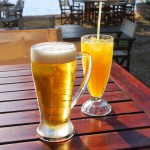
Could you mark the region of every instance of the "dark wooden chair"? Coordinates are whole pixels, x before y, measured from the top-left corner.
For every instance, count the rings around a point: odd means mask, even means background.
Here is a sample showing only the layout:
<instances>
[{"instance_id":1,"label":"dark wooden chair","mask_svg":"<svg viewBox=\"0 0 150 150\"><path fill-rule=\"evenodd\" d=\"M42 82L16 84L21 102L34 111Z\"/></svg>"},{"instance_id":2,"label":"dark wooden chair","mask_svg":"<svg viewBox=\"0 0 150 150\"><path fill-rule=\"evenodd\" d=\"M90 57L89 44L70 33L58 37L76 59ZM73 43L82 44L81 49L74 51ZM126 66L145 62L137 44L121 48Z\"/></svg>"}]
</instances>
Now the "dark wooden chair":
<instances>
[{"instance_id":1,"label":"dark wooden chair","mask_svg":"<svg viewBox=\"0 0 150 150\"><path fill-rule=\"evenodd\" d=\"M15 6L9 7L5 10L5 16L6 17L2 18L2 22L5 29L6 28L18 27L18 22L19 18L22 18L22 14L24 6L24 0L19 0L17 1Z\"/></svg>"},{"instance_id":2,"label":"dark wooden chair","mask_svg":"<svg viewBox=\"0 0 150 150\"><path fill-rule=\"evenodd\" d=\"M118 9L119 5L118 7L118 2L114 0L115 1L109 1L105 2L104 6L103 4L102 13L102 21L103 21L105 26L114 25L119 25L118 22Z\"/></svg>"},{"instance_id":3,"label":"dark wooden chair","mask_svg":"<svg viewBox=\"0 0 150 150\"><path fill-rule=\"evenodd\" d=\"M121 26L120 31L116 32L115 44L114 49L114 55L113 57L116 62L127 70L129 71L130 65L130 54L132 47L133 43L135 40L134 36L136 28L136 23L132 22L127 19L124 19Z\"/></svg>"},{"instance_id":4,"label":"dark wooden chair","mask_svg":"<svg viewBox=\"0 0 150 150\"><path fill-rule=\"evenodd\" d=\"M70 4L69 0L59 0L59 2L61 13L61 24L72 24L76 23L82 25L83 23L83 8L78 2L78 5L75 4L74 0L72 2L72 4Z\"/></svg>"},{"instance_id":5,"label":"dark wooden chair","mask_svg":"<svg viewBox=\"0 0 150 150\"><path fill-rule=\"evenodd\" d=\"M22 17L22 14L24 6L24 0L18 0L16 3L16 5L12 7L8 7L8 8L5 13L6 13L6 17L10 17L13 16L14 18L14 16L18 18L18 17Z\"/></svg>"},{"instance_id":6,"label":"dark wooden chair","mask_svg":"<svg viewBox=\"0 0 150 150\"><path fill-rule=\"evenodd\" d=\"M109 1L103 2L101 16L101 24L105 25L103 26L115 25L119 25L118 9L120 9L120 5L117 4L119 4L118 0L112 0L114 1ZM97 25L98 17L99 6L96 6L95 13L95 25Z\"/></svg>"},{"instance_id":7,"label":"dark wooden chair","mask_svg":"<svg viewBox=\"0 0 150 150\"><path fill-rule=\"evenodd\" d=\"M18 19L19 18L15 17L11 16L13 17L3 18L2 21L4 28L7 28L18 27Z\"/></svg>"},{"instance_id":8,"label":"dark wooden chair","mask_svg":"<svg viewBox=\"0 0 150 150\"><path fill-rule=\"evenodd\" d=\"M135 19L135 14L134 10L135 6L135 0L129 0L126 6L125 13L125 17L131 21L133 21L134 23Z\"/></svg>"}]
</instances>

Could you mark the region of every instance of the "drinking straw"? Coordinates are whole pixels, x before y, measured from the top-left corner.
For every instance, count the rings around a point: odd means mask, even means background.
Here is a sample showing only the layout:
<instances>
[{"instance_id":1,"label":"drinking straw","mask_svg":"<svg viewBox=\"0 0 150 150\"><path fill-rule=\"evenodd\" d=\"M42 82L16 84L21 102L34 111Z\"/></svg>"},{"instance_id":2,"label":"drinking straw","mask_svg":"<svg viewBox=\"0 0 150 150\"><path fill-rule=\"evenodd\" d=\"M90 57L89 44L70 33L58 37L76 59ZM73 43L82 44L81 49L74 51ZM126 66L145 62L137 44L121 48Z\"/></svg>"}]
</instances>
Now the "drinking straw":
<instances>
[{"instance_id":1,"label":"drinking straw","mask_svg":"<svg viewBox=\"0 0 150 150\"><path fill-rule=\"evenodd\" d=\"M99 40L100 31L101 17L102 3L103 2L99 2L99 10L98 19L97 32L97 39Z\"/></svg>"}]
</instances>

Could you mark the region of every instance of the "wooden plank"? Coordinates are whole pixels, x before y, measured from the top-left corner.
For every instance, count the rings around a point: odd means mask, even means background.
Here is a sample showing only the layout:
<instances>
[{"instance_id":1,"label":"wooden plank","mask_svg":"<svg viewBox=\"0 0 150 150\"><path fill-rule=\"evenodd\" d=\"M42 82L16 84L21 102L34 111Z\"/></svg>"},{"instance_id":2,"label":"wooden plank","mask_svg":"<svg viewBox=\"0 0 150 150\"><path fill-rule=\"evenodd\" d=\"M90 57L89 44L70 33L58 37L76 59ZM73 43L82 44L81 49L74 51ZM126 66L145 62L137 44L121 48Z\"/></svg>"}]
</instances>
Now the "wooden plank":
<instances>
[{"instance_id":1,"label":"wooden plank","mask_svg":"<svg viewBox=\"0 0 150 150\"><path fill-rule=\"evenodd\" d=\"M150 116L150 89L148 88L133 76L118 65L115 62L112 67L111 76L112 79L119 85L121 89L125 91L131 98L139 104L139 107L142 107L145 112Z\"/></svg>"},{"instance_id":2,"label":"wooden plank","mask_svg":"<svg viewBox=\"0 0 150 150\"><path fill-rule=\"evenodd\" d=\"M32 149L33 150L42 150L57 149L64 150L62 149L75 150L87 150L92 149L90 150L97 149L104 149L108 150L125 149L138 149L144 147L150 147L149 142L150 144L150 138L149 127L148 129L144 129L128 131L115 132L102 134L98 134L83 136L80 137L76 136L74 137L70 140L65 142L59 143L49 143L38 141L34 141L19 143L5 145L1 145L0 148L2 150L9 150L7 149L16 150L20 150L20 146L22 150Z\"/></svg>"},{"instance_id":3,"label":"wooden plank","mask_svg":"<svg viewBox=\"0 0 150 150\"><path fill-rule=\"evenodd\" d=\"M35 99L23 100L14 101L2 102L0 104L0 113L5 113L19 111L23 111L27 110L25 111L31 110L38 109L37 101L36 98ZM116 101L119 102L116 104L112 104L114 103L110 104L113 106L114 105L120 105L120 107L123 111L124 109L123 110L124 106L126 109L126 104L125 106L126 103L119 103L120 102L120 101L121 100L116 97L115 96L113 100L113 96L112 99L107 99L109 100L105 99L109 102L114 101L112 102ZM76 105L76 106L80 106L91 97L89 95L85 96L86 95L82 96ZM133 108L131 108L128 106L127 108L130 108L131 110L135 107L132 106L134 105L131 105ZM126 100L123 101L126 102ZM130 100L129 104L131 102Z\"/></svg>"},{"instance_id":4,"label":"wooden plank","mask_svg":"<svg viewBox=\"0 0 150 150\"><path fill-rule=\"evenodd\" d=\"M2 107L0 107L1 112L0 113L2 113L0 116L0 127L5 126L9 126L23 124L28 124L35 123L39 122L39 110L34 110L34 109L38 109L38 106L36 101L34 99L34 101L27 103L28 101L27 102L17 103L16 105L16 109L14 109L14 104L10 105L5 104L3 105L3 109L1 110ZM131 102L127 102L113 103L111 105L113 109L113 111L109 114L112 115L116 115L134 113L140 113L142 112L137 106L135 103L130 101ZM88 116L82 113L81 111L81 107L79 106L74 108L73 108L71 112L71 119L76 119L80 118L81 119L86 118L90 118L90 116ZM35 111L27 111L29 110L33 110ZM16 112L16 111L20 111L21 112Z\"/></svg>"},{"instance_id":5,"label":"wooden plank","mask_svg":"<svg viewBox=\"0 0 150 150\"><path fill-rule=\"evenodd\" d=\"M7 72L12 71L16 71L21 70L19 71L24 70L31 70L31 65L29 64L19 64L15 65L0 65L0 72ZM80 60L78 60L79 64L82 64ZM80 68L79 66L80 70L83 70ZM78 69L78 66L77 67Z\"/></svg>"},{"instance_id":6,"label":"wooden plank","mask_svg":"<svg viewBox=\"0 0 150 150\"><path fill-rule=\"evenodd\" d=\"M31 66L30 68L30 64L19 64L17 65L3 65L1 66L0 64L0 71L4 72L5 71L9 71L22 70L30 70Z\"/></svg>"},{"instance_id":7,"label":"wooden plank","mask_svg":"<svg viewBox=\"0 0 150 150\"><path fill-rule=\"evenodd\" d=\"M93 134L97 134L102 135L105 133L111 134L108 132L113 132L130 129L129 133L130 137L132 132L131 129L143 128L147 128L150 127L150 119L144 114L131 114L133 115L128 115L114 116L110 117L108 116L104 118L105 117L93 118L84 119L76 120L72 120L72 122L75 128L76 134L77 135L82 135L82 137L85 133L86 135ZM18 142L22 141L31 140L29 139L35 140L37 139L36 132L37 124L32 124L30 125L14 126L2 128L0 128L0 134L3 138L0 139L0 143L3 144L9 142ZM149 142L150 140L150 129L148 132ZM127 139L125 139L129 142L131 139L129 138ZM93 138L92 141L95 141ZM85 137L88 138L88 136ZM111 139L113 137L112 135ZM138 137L133 137L136 138Z\"/></svg>"},{"instance_id":8,"label":"wooden plank","mask_svg":"<svg viewBox=\"0 0 150 150\"><path fill-rule=\"evenodd\" d=\"M29 90L25 91L16 91L4 93L0 93L0 100L1 102L10 101L25 100L36 98L35 90ZM113 92L105 92L103 98L106 100L111 102L112 101L123 101L130 100L130 97L129 99L128 95L121 91L117 91ZM85 94L83 95L82 95L80 99L78 104L80 104L80 105L84 102L90 98L89 94Z\"/></svg>"},{"instance_id":9,"label":"wooden plank","mask_svg":"<svg viewBox=\"0 0 150 150\"><path fill-rule=\"evenodd\" d=\"M38 107L37 100L35 99L31 100L25 100L17 101L5 102L1 102L0 105L0 113L4 113L5 111L5 113L19 111L25 111L38 109Z\"/></svg>"},{"instance_id":10,"label":"wooden plank","mask_svg":"<svg viewBox=\"0 0 150 150\"><path fill-rule=\"evenodd\" d=\"M6 112L19 111L28 110L37 109L37 104L35 92L34 90L30 91L21 91L5 93L0 93L0 100L4 102L1 102L0 105L0 112L2 113ZM131 99L124 93L119 91L115 92L106 92L104 95L104 99L108 101L109 102L114 102L127 101ZM81 105L86 101L90 99L90 98L89 94L84 94L84 95L80 97L80 99L77 104L78 105L80 106ZM122 105L121 108L123 107Z\"/></svg>"},{"instance_id":11,"label":"wooden plank","mask_svg":"<svg viewBox=\"0 0 150 150\"><path fill-rule=\"evenodd\" d=\"M74 125L76 133L77 134L82 135L86 134L90 134L103 132L107 132L131 129L134 128L143 128L150 127L150 120L146 115L142 113L143 114L130 114L118 116L114 116L108 117L110 116L103 117L91 118L78 120L74 120L72 121Z\"/></svg>"},{"instance_id":12,"label":"wooden plank","mask_svg":"<svg viewBox=\"0 0 150 150\"><path fill-rule=\"evenodd\" d=\"M33 90L34 89L34 85L33 82L26 82L28 83L23 83L9 84L0 85L0 92L7 92L14 91L29 90Z\"/></svg>"},{"instance_id":13,"label":"wooden plank","mask_svg":"<svg viewBox=\"0 0 150 150\"><path fill-rule=\"evenodd\" d=\"M136 130L126 131L116 132L112 133L100 134L93 135L83 136L79 138L80 137L75 137L72 142L76 145L81 148L83 146L87 147L88 148L92 149L100 147L103 149L109 149L113 150L120 149L125 149L130 148L132 149L147 146L150 147L150 128L146 129ZM80 143L82 144L77 144Z\"/></svg>"},{"instance_id":14,"label":"wooden plank","mask_svg":"<svg viewBox=\"0 0 150 150\"><path fill-rule=\"evenodd\" d=\"M36 98L35 90L29 90L25 91L17 91L0 93L0 102L3 101L13 101L16 100L14 101L18 100L29 99Z\"/></svg>"},{"instance_id":15,"label":"wooden plank","mask_svg":"<svg viewBox=\"0 0 150 150\"><path fill-rule=\"evenodd\" d=\"M53 150L53 146L54 147L53 145L51 149L50 146L47 145L40 141L32 141L32 142L16 143L15 144L1 145L0 148L2 150L20 150L21 147L21 150ZM65 143L67 142L59 144L58 143L57 147L55 143L55 148L58 149L63 150L63 149L65 150L65 147L68 147L68 144Z\"/></svg>"},{"instance_id":16,"label":"wooden plank","mask_svg":"<svg viewBox=\"0 0 150 150\"><path fill-rule=\"evenodd\" d=\"M0 84L4 84L17 83L25 82L29 82L33 81L33 79L31 75L29 76L22 76L14 77L4 78L0 78Z\"/></svg>"},{"instance_id":17,"label":"wooden plank","mask_svg":"<svg viewBox=\"0 0 150 150\"><path fill-rule=\"evenodd\" d=\"M20 70L13 70L13 68L9 67L11 68L7 68L11 70L9 71L5 70L7 71L0 71L0 78L13 77L27 76L31 76L31 70L30 69L22 70L24 69ZM79 70L76 77L83 77L83 73L82 69L79 69L80 71Z\"/></svg>"},{"instance_id":18,"label":"wooden plank","mask_svg":"<svg viewBox=\"0 0 150 150\"><path fill-rule=\"evenodd\" d=\"M7 92L14 91L29 90L33 90L34 89L34 85L33 82L27 82L25 83L20 83L8 84L4 84L0 85L0 92ZM114 83L111 83L107 85L106 90L107 91L116 91L121 89ZM75 86L74 88L75 92L79 87L80 86ZM78 82L75 83L79 85L80 84L80 80L78 84Z\"/></svg>"},{"instance_id":19,"label":"wooden plank","mask_svg":"<svg viewBox=\"0 0 150 150\"><path fill-rule=\"evenodd\" d=\"M0 72L0 79L2 77L6 78L4 77L9 77L22 76L31 75L31 70L20 70L22 71L19 70L15 71L17 70L13 71L9 71L5 72L7 71L3 72Z\"/></svg>"},{"instance_id":20,"label":"wooden plank","mask_svg":"<svg viewBox=\"0 0 150 150\"><path fill-rule=\"evenodd\" d=\"M28 76L19 76L15 77L17 76L13 77L0 78L0 85L3 84L8 84L17 83L32 82L33 80L32 76L30 75L26 75ZM81 73L82 74L77 74L77 76L75 80L75 85L80 85L83 79L83 74ZM111 80L108 81L109 83L114 81Z\"/></svg>"}]
</instances>

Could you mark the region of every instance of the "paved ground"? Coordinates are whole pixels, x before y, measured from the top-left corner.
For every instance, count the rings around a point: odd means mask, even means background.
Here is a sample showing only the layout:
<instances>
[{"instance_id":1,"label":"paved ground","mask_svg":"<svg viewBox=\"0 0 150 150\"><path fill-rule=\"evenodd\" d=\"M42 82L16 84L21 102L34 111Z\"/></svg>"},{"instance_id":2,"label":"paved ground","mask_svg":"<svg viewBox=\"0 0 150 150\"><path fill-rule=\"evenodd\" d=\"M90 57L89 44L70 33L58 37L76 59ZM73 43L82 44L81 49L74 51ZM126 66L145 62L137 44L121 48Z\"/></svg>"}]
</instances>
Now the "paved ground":
<instances>
[{"instance_id":1,"label":"paved ground","mask_svg":"<svg viewBox=\"0 0 150 150\"><path fill-rule=\"evenodd\" d=\"M131 63L130 70L131 74L132 74L146 85L150 88L150 21L138 20L137 23L138 25L137 30L135 35L136 39L136 40L133 46L131 53Z\"/></svg>"}]
</instances>

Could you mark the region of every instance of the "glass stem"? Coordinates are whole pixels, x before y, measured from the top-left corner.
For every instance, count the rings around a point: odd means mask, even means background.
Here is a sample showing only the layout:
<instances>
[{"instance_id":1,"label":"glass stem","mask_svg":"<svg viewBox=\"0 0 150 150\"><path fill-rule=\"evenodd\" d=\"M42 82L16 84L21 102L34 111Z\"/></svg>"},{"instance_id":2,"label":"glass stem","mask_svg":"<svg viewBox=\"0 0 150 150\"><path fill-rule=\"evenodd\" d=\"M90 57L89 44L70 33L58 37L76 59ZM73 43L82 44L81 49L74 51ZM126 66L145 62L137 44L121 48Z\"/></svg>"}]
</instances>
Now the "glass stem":
<instances>
[{"instance_id":1,"label":"glass stem","mask_svg":"<svg viewBox=\"0 0 150 150\"><path fill-rule=\"evenodd\" d=\"M101 97L92 97L91 95L91 101L101 101Z\"/></svg>"}]
</instances>

